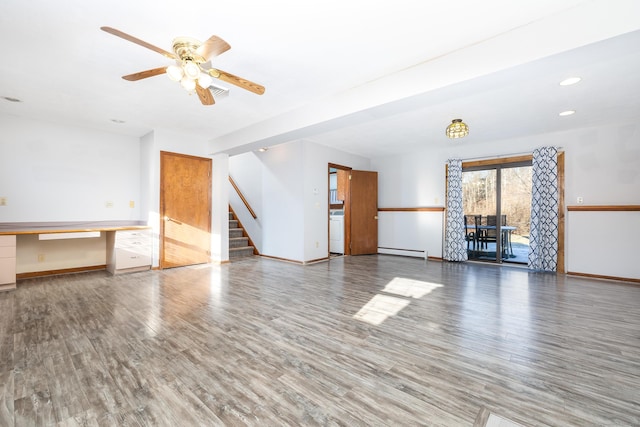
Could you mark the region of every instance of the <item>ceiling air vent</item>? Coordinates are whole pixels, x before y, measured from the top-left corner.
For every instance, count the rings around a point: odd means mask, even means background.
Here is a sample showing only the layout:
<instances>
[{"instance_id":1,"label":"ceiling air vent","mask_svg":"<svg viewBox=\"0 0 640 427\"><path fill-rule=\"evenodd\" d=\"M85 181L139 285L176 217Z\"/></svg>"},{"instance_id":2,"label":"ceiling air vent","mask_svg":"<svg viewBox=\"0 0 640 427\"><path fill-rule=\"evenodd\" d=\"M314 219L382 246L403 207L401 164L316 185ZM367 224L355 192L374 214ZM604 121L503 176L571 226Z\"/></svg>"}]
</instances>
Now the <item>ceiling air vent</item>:
<instances>
[{"instance_id":1,"label":"ceiling air vent","mask_svg":"<svg viewBox=\"0 0 640 427\"><path fill-rule=\"evenodd\" d=\"M226 97L229 95L229 89L213 84L209 86L209 87L215 99Z\"/></svg>"}]
</instances>

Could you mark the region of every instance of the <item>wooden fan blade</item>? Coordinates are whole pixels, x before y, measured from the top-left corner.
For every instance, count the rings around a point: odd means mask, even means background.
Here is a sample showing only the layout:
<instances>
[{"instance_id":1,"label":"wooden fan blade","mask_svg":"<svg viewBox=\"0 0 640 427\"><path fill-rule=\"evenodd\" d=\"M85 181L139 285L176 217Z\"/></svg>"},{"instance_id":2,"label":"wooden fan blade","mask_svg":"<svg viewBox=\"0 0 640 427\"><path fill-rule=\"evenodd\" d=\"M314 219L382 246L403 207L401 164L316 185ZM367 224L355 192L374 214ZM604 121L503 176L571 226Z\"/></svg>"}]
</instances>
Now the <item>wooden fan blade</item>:
<instances>
[{"instance_id":1,"label":"wooden fan blade","mask_svg":"<svg viewBox=\"0 0 640 427\"><path fill-rule=\"evenodd\" d=\"M212 57L217 56L225 52L231 48L229 44L218 36L213 35L198 48L196 52L206 61Z\"/></svg>"},{"instance_id":2,"label":"wooden fan blade","mask_svg":"<svg viewBox=\"0 0 640 427\"><path fill-rule=\"evenodd\" d=\"M261 95L265 92L265 88L260 85L234 75L221 70L212 68L213 69L208 70L209 74L213 77L235 85L251 92Z\"/></svg>"},{"instance_id":3,"label":"wooden fan blade","mask_svg":"<svg viewBox=\"0 0 640 427\"><path fill-rule=\"evenodd\" d=\"M147 70L123 76L122 78L129 81L135 81L154 76L162 74L166 72L167 66L158 68Z\"/></svg>"},{"instance_id":4,"label":"wooden fan blade","mask_svg":"<svg viewBox=\"0 0 640 427\"><path fill-rule=\"evenodd\" d=\"M109 33L139 45L156 52L161 54L166 57L173 59L177 59L177 57L172 53L160 48L150 44L144 41L118 30L111 27L104 26L100 29Z\"/></svg>"},{"instance_id":5,"label":"wooden fan blade","mask_svg":"<svg viewBox=\"0 0 640 427\"><path fill-rule=\"evenodd\" d=\"M215 101L211 92L208 88L203 88L198 84L196 84L196 91L200 100L203 105L212 105L216 102Z\"/></svg>"}]
</instances>

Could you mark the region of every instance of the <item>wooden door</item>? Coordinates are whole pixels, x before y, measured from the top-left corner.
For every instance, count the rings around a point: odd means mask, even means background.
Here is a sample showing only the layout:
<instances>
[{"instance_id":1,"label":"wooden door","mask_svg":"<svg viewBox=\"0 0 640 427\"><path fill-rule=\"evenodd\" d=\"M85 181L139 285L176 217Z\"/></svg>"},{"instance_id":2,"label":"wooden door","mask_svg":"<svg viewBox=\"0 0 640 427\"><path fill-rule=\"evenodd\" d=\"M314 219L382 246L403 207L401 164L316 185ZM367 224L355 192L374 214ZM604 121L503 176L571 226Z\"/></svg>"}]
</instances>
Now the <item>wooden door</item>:
<instances>
[{"instance_id":1,"label":"wooden door","mask_svg":"<svg viewBox=\"0 0 640 427\"><path fill-rule=\"evenodd\" d=\"M210 241L211 221L210 217L211 197L211 173L212 163L211 159L166 152L161 152L160 214L161 218L160 268L167 268L206 263L210 261Z\"/></svg>"},{"instance_id":2,"label":"wooden door","mask_svg":"<svg viewBox=\"0 0 640 427\"><path fill-rule=\"evenodd\" d=\"M351 255L355 255L376 254L378 245L378 220L377 201L378 197L377 172L351 170L349 198L350 210L350 235Z\"/></svg>"}]
</instances>

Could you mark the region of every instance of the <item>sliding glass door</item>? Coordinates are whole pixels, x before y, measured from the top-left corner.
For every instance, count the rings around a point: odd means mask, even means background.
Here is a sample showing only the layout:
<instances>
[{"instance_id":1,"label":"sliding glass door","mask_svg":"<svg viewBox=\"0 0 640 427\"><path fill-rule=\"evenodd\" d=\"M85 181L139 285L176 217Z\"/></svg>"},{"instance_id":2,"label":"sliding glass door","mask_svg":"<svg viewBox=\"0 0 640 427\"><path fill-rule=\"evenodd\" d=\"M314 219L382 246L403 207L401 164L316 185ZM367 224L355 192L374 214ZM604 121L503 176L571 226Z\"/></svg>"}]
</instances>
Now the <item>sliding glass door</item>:
<instances>
[{"instance_id":1,"label":"sliding glass door","mask_svg":"<svg viewBox=\"0 0 640 427\"><path fill-rule=\"evenodd\" d=\"M513 163L497 163L484 162L480 165L463 166L463 203L465 215L467 248L470 260L494 262L507 262L524 264L528 263L528 256L531 192L531 161Z\"/></svg>"},{"instance_id":2,"label":"sliding glass door","mask_svg":"<svg viewBox=\"0 0 640 427\"><path fill-rule=\"evenodd\" d=\"M463 169L463 205L464 209L468 258L473 260L496 261L496 241L494 237L496 230L492 230L490 235L486 226L488 218L495 218L497 210L497 169L465 170Z\"/></svg>"},{"instance_id":3,"label":"sliding glass door","mask_svg":"<svg viewBox=\"0 0 640 427\"><path fill-rule=\"evenodd\" d=\"M505 167L501 169L501 207L502 217L507 219L503 222L503 234L506 238L503 250L505 262L510 262L524 264L528 263L530 221L531 217L532 166L530 164L525 166Z\"/></svg>"}]
</instances>

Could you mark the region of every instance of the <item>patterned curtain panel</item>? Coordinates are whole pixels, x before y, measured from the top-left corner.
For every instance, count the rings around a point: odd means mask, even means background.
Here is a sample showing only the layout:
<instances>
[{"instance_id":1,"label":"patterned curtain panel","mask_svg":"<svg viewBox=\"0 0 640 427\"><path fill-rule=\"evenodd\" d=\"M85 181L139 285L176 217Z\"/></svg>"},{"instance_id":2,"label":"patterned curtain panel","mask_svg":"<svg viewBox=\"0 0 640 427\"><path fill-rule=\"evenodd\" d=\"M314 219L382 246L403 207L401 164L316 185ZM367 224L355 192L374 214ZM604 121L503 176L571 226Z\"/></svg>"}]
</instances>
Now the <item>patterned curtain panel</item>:
<instances>
[{"instance_id":1,"label":"patterned curtain panel","mask_svg":"<svg viewBox=\"0 0 640 427\"><path fill-rule=\"evenodd\" d=\"M532 193L529 262L529 268L533 270L556 271L557 267L558 243L558 210L559 200L557 158L557 149L553 147L543 147L533 151L532 174Z\"/></svg>"},{"instance_id":2,"label":"patterned curtain panel","mask_svg":"<svg viewBox=\"0 0 640 427\"><path fill-rule=\"evenodd\" d=\"M451 159L447 161L448 169L448 182L446 212L445 237L444 259L451 261L466 261L468 257L466 248L464 222L464 216L462 192L462 161L459 159Z\"/></svg>"}]
</instances>

